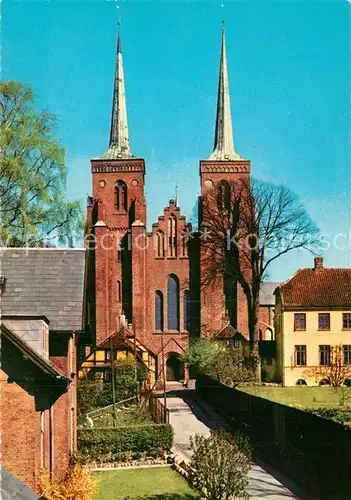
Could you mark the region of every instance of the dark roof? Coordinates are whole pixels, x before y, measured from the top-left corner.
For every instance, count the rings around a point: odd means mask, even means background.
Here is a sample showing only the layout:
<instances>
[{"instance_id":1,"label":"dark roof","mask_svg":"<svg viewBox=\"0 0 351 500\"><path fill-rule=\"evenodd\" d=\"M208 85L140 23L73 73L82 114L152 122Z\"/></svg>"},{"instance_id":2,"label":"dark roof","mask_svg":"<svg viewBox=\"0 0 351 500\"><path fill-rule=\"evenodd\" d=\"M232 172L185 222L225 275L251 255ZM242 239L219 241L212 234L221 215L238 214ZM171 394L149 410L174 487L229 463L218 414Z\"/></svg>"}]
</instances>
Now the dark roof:
<instances>
[{"instance_id":1,"label":"dark roof","mask_svg":"<svg viewBox=\"0 0 351 500\"><path fill-rule=\"evenodd\" d=\"M1 487L0 485L1 499L4 500L37 500L41 497L32 490L12 474L4 467L0 466Z\"/></svg>"},{"instance_id":2,"label":"dark roof","mask_svg":"<svg viewBox=\"0 0 351 500\"><path fill-rule=\"evenodd\" d=\"M283 305L285 307L347 307L351 309L351 269L345 268L329 268L313 269L307 268L298 271L287 281L279 287Z\"/></svg>"},{"instance_id":3,"label":"dark roof","mask_svg":"<svg viewBox=\"0 0 351 500\"><path fill-rule=\"evenodd\" d=\"M275 301L274 290L282 283L280 282L263 282L261 285L259 296L259 301L260 305L266 305L273 306L275 305Z\"/></svg>"},{"instance_id":4,"label":"dark roof","mask_svg":"<svg viewBox=\"0 0 351 500\"><path fill-rule=\"evenodd\" d=\"M37 366L46 374L54 378L60 383L64 383L68 386L71 381L55 366L50 360L43 357L39 354L33 349L23 340L15 333L6 327L6 326L3 322L0 326L1 334L5 336L9 340L29 359Z\"/></svg>"},{"instance_id":5,"label":"dark roof","mask_svg":"<svg viewBox=\"0 0 351 500\"><path fill-rule=\"evenodd\" d=\"M85 253L84 249L19 248L1 249L0 257L1 261L1 275L5 276L6 282L1 298L2 314L9 315L39 316L44 315L50 320L50 330L69 331L82 329Z\"/></svg>"},{"instance_id":6,"label":"dark roof","mask_svg":"<svg viewBox=\"0 0 351 500\"><path fill-rule=\"evenodd\" d=\"M234 327L229 324L231 323L228 323L223 327L215 334L215 338L217 338L230 339L234 337L237 332L237 331Z\"/></svg>"}]
</instances>

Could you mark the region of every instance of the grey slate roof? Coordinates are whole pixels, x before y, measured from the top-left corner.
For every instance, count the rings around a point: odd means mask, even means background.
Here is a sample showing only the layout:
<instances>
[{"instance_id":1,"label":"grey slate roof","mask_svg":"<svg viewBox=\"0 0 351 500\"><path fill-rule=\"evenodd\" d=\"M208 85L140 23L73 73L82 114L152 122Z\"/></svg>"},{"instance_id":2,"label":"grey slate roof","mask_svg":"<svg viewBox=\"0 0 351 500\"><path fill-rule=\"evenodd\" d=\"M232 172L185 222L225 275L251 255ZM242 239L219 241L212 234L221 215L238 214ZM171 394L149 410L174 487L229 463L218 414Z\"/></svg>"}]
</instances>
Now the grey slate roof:
<instances>
[{"instance_id":1,"label":"grey slate roof","mask_svg":"<svg viewBox=\"0 0 351 500\"><path fill-rule=\"evenodd\" d=\"M0 250L1 275L5 276L5 286L1 295L1 307L3 315L11 315L46 316L50 322L49 330L69 331L82 329L85 256L85 249L19 248L6 248Z\"/></svg>"},{"instance_id":2,"label":"grey slate roof","mask_svg":"<svg viewBox=\"0 0 351 500\"><path fill-rule=\"evenodd\" d=\"M1 484L0 486L1 500L38 500L40 497L30 488L18 479L12 474L4 467L0 465L0 480Z\"/></svg>"},{"instance_id":3,"label":"grey slate roof","mask_svg":"<svg viewBox=\"0 0 351 500\"><path fill-rule=\"evenodd\" d=\"M275 304L275 300L274 291L277 287L281 285L281 282L263 282L261 285L260 293L259 295L259 299L260 305L267 305L274 306Z\"/></svg>"}]
</instances>

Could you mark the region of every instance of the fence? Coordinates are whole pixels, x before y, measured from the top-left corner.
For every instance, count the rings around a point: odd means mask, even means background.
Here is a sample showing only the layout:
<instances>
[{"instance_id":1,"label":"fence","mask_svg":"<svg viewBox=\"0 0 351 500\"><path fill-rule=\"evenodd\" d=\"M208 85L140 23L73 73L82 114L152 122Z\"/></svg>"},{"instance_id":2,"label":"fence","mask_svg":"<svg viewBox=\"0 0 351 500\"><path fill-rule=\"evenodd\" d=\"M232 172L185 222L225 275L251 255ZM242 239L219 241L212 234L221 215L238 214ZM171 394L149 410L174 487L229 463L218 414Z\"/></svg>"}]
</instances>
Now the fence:
<instances>
[{"instance_id":1,"label":"fence","mask_svg":"<svg viewBox=\"0 0 351 500\"><path fill-rule=\"evenodd\" d=\"M241 430L251 438L255 451L272 463L279 469L292 478L310 494L323 499L351 499L350 486L351 456L351 430L336 422L319 417L313 414L227 387L206 376L197 377L196 392L205 400L232 426Z\"/></svg>"},{"instance_id":2,"label":"fence","mask_svg":"<svg viewBox=\"0 0 351 500\"><path fill-rule=\"evenodd\" d=\"M159 398L153 394L152 393L149 399L149 409L155 422L160 423L169 423L169 410L164 406Z\"/></svg>"}]
</instances>

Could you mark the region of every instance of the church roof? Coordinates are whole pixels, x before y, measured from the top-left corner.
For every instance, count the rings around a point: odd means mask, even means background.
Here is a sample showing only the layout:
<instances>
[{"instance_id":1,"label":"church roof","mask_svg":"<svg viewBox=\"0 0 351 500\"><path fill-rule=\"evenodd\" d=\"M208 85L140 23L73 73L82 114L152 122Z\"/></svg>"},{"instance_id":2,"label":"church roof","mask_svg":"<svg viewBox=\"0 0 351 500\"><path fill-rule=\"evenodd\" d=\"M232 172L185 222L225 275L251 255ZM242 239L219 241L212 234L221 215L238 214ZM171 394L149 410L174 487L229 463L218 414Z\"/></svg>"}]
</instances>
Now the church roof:
<instances>
[{"instance_id":1,"label":"church roof","mask_svg":"<svg viewBox=\"0 0 351 500\"><path fill-rule=\"evenodd\" d=\"M215 135L214 150L208 160L223 161L241 160L239 154L235 151L234 144L231 113L230 104L229 82L228 75L226 50L225 37L225 31L223 26L222 33L222 40L220 66L218 90L217 109Z\"/></svg>"},{"instance_id":2,"label":"church roof","mask_svg":"<svg viewBox=\"0 0 351 500\"><path fill-rule=\"evenodd\" d=\"M129 139L126 102L122 53L121 46L120 29L118 29L117 47L116 66L114 82L113 98L113 102L111 120L110 136L109 147L106 153L105 152L99 159L115 160L135 158L131 152L129 143Z\"/></svg>"},{"instance_id":3,"label":"church roof","mask_svg":"<svg viewBox=\"0 0 351 500\"><path fill-rule=\"evenodd\" d=\"M1 265L1 273L5 281L1 296L2 315L31 316L46 316L50 323L50 330L63 331L82 330L85 257L85 249L35 248L5 248L0 251Z\"/></svg>"}]
</instances>

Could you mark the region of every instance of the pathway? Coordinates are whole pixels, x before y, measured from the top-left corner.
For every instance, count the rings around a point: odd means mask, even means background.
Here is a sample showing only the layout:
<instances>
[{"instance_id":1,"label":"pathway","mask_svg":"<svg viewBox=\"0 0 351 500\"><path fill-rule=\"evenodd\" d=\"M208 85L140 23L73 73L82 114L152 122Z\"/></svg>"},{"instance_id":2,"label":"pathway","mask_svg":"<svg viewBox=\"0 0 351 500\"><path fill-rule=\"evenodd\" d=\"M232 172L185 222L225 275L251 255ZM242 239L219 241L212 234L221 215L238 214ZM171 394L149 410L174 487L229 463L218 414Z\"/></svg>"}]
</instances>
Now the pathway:
<instances>
[{"instance_id":1,"label":"pathway","mask_svg":"<svg viewBox=\"0 0 351 500\"><path fill-rule=\"evenodd\" d=\"M216 428L226 426L220 416L206 405L200 405L194 390L174 390L167 393L167 406L170 411L170 422L174 429L174 452L181 460L188 461L191 457L191 451L189 447L191 435L198 434L208 435L211 428ZM268 472L267 467L257 463L253 463L249 475L249 488L250 498L255 499L281 500L287 498L299 500L286 485L288 481L279 476L279 480L277 473L271 470ZM293 485L290 483L290 488L295 489Z\"/></svg>"}]
</instances>

